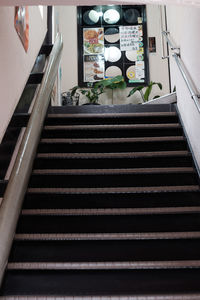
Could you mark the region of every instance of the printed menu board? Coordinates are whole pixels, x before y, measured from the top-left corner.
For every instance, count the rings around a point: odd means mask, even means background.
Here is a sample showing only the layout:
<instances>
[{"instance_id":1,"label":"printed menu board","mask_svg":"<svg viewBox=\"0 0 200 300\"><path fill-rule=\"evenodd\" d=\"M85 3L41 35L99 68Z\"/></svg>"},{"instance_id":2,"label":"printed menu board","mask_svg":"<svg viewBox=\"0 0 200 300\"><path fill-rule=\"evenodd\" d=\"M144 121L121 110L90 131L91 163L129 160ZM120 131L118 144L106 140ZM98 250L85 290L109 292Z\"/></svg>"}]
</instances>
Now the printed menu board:
<instances>
[{"instance_id":1,"label":"printed menu board","mask_svg":"<svg viewBox=\"0 0 200 300\"><path fill-rule=\"evenodd\" d=\"M147 37L146 14L146 5L112 5L112 7L108 5L100 6L82 6L77 8L78 14L78 27L79 73L79 86L85 87L89 86L95 82L107 78L111 78L118 75L123 75L128 87L141 84L149 84L148 48Z\"/></svg>"}]
</instances>

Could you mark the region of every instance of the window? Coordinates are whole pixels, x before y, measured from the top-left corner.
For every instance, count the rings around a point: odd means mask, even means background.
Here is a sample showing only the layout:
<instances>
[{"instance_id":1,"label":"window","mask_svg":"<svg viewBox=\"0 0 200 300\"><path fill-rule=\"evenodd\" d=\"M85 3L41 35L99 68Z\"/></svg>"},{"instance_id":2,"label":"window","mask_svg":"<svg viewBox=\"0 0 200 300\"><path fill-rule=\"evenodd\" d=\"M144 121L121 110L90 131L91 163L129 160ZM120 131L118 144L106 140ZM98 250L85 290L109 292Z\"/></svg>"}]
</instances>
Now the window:
<instances>
[{"instance_id":1,"label":"window","mask_svg":"<svg viewBox=\"0 0 200 300\"><path fill-rule=\"evenodd\" d=\"M146 17L146 5L140 5L128 6L122 5L109 5L105 6L83 6L77 8L78 20L78 76L79 86L85 87L89 87L95 82L100 80L118 75L123 75L128 86L132 86L148 84L149 80L148 53Z\"/></svg>"}]
</instances>

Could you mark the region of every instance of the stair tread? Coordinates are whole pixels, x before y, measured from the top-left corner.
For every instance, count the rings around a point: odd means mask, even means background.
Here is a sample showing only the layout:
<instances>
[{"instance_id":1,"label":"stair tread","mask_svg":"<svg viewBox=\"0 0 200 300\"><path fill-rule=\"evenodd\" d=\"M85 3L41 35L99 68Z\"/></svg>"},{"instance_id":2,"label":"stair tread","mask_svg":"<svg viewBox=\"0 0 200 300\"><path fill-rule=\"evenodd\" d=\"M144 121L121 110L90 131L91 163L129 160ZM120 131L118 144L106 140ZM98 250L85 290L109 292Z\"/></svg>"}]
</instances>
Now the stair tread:
<instances>
[{"instance_id":1,"label":"stair tread","mask_svg":"<svg viewBox=\"0 0 200 300\"><path fill-rule=\"evenodd\" d=\"M10 270L89 270L96 269L112 270L117 269L115 270L130 269L158 269L191 268L200 268L200 260L180 260L176 261L134 261L112 262L79 262L75 263L61 262L63 263L57 262L26 262L8 263L7 269Z\"/></svg>"},{"instance_id":2,"label":"stair tread","mask_svg":"<svg viewBox=\"0 0 200 300\"><path fill-rule=\"evenodd\" d=\"M69 159L73 158L82 159L102 158L127 158L148 157L161 157L170 156L168 157L175 156L191 156L190 152L188 151L183 151L179 150L181 151L164 151L144 152L131 152L111 153L39 153L37 154L37 158L65 158Z\"/></svg>"},{"instance_id":3,"label":"stair tread","mask_svg":"<svg viewBox=\"0 0 200 300\"><path fill-rule=\"evenodd\" d=\"M200 293L190 293L180 294L177 293L173 294L162 294L136 295L138 296L132 295L129 296L125 295L120 295L114 296L116 295L92 296L55 296L57 295L51 296L52 295L44 296L27 296L29 295L23 296L5 296L1 299L4 300L200 300Z\"/></svg>"},{"instance_id":4,"label":"stair tread","mask_svg":"<svg viewBox=\"0 0 200 300\"><path fill-rule=\"evenodd\" d=\"M27 192L30 193L52 193L50 194L59 193L74 193L81 194L79 193L88 194L92 194L97 193L101 194L108 193L147 193L151 192L155 193L160 192L176 192L185 191L196 192L200 192L200 187L197 185L193 185L185 186L187 185L183 186L166 186L158 187L160 186L150 187L136 187L106 188L28 188Z\"/></svg>"},{"instance_id":5,"label":"stair tread","mask_svg":"<svg viewBox=\"0 0 200 300\"><path fill-rule=\"evenodd\" d=\"M190 231L184 232L157 232L139 233L141 232L135 233L94 233L96 234L88 233L79 233L71 234L73 233L68 234L64 233L33 233L29 234L25 233L16 233L14 239L17 240L27 240L34 241L32 240L41 241L51 241L74 240L150 240L165 239L169 240L174 239L195 239L200 238L200 231Z\"/></svg>"},{"instance_id":6,"label":"stair tread","mask_svg":"<svg viewBox=\"0 0 200 300\"><path fill-rule=\"evenodd\" d=\"M166 168L161 167L159 168L141 168L111 169L37 169L33 170L32 174L35 175L55 175L53 174L60 175L99 175L106 174L110 175L115 174L149 174L160 173L164 174L169 173L194 173L195 171L193 167L164 167Z\"/></svg>"},{"instance_id":7,"label":"stair tread","mask_svg":"<svg viewBox=\"0 0 200 300\"><path fill-rule=\"evenodd\" d=\"M22 210L21 214L24 215L70 215L74 216L79 215L77 216L86 215L126 215L147 214L166 214L187 213L192 213L200 212L200 207L198 206L193 206L189 207L167 207L145 208L131 208L121 209L123 208L115 209L117 208L111 209L113 208L107 209L26 209Z\"/></svg>"},{"instance_id":8,"label":"stair tread","mask_svg":"<svg viewBox=\"0 0 200 300\"><path fill-rule=\"evenodd\" d=\"M116 124L114 125L50 125L44 126L44 130L55 130L53 131L62 130L70 130L68 131L79 130L81 131L86 130L120 130L118 129L125 130L143 129L166 128L181 128L181 125L178 123L166 123L162 124L158 123L160 124L139 124L129 125L125 124L121 125Z\"/></svg>"},{"instance_id":9,"label":"stair tread","mask_svg":"<svg viewBox=\"0 0 200 300\"><path fill-rule=\"evenodd\" d=\"M154 116L152 117L161 116L177 116L177 113L175 112L141 112L137 113L91 113L85 113L67 114L63 114L59 113L55 114L54 113L50 114L47 115L47 118L74 118L87 118L85 119L92 118L114 118L127 117L125 118L133 117L137 117Z\"/></svg>"},{"instance_id":10,"label":"stair tread","mask_svg":"<svg viewBox=\"0 0 200 300\"><path fill-rule=\"evenodd\" d=\"M42 138L40 142L41 143L70 143L68 144L77 143L89 143L93 144L100 143L128 143L133 142L131 143L138 142L143 142L145 143L150 142L154 142L159 141L157 142L166 141L185 141L185 138L182 136L168 136L164 137L160 136L162 137L147 137L127 138L97 138L99 139L91 138L76 138L78 139L72 138Z\"/></svg>"}]
</instances>

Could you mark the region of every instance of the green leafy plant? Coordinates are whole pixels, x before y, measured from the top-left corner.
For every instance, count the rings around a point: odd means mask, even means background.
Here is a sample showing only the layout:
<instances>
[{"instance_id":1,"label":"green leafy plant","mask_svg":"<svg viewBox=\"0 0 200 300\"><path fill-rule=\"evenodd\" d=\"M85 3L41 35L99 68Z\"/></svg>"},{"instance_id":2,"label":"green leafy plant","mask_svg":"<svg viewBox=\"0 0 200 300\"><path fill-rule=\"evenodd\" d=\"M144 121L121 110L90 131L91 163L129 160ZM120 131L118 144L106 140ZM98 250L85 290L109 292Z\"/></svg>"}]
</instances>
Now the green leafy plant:
<instances>
[{"instance_id":1,"label":"green leafy plant","mask_svg":"<svg viewBox=\"0 0 200 300\"><path fill-rule=\"evenodd\" d=\"M83 89L78 86L73 87L71 90L71 96L73 96L78 92L87 97L89 103L93 104L97 104L99 99L99 96L104 93L106 88L112 89L113 90L118 88L122 89L126 88L126 84L124 80L123 76L119 75L112 78L104 79L95 83L91 88Z\"/></svg>"},{"instance_id":2,"label":"green leafy plant","mask_svg":"<svg viewBox=\"0 0 200 300\"><path fill-rule=\"evenodd\" d=\"M135 87L132 89L127 97L129 97L136 93L137 91L140 92L141 97L144 103L145 102L146 102L150 100L150 95L152 91L153 86L156 85L158 86L161 91L162 89L162 84L158 82L153 82L151 81L148 86L141 86ZM161 96L157 95L152 99L160 98L159 97ZM143 89L146 88L145 92L143 92Z\"/></svg>"},{"instance_id":3,"label":"green leafy plant","mask_svg":"<svg viewBox=\"0 0 200 300\"><path fill-rule=\"evenodd\" d=\"M98 103L99 97L104 91L104 88L102 87L93 87L89 89L83 89L78 86L76 86L71 89L71 96L73 97L77 92L78 90L83 96L84 94L87 98L89 103L94 104Z\"/></svg>"},{"instance_id":4,"label":"green leafy plant","mask_svg":"<svg viewBox=\"0 0 200 300\"><path fill-rule=\"evenodd\" d=\"M112 90L112 102L113 100L113 93L114 89L125 89L127 86L125 80L124 82L124 77L121 75L116 76L111 78L104 79L100 81L95 84L95 87L103 87L104 89L107 88Z\"/></svg>"}]
</instances>

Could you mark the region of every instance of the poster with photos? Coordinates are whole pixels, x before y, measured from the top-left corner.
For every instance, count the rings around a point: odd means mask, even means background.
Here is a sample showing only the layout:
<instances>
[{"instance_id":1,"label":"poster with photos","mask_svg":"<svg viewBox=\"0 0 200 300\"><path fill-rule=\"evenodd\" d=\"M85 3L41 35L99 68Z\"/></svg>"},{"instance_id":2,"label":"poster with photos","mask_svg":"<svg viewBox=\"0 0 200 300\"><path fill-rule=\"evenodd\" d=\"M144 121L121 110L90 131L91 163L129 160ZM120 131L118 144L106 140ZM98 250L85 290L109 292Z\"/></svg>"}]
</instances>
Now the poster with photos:
<instances>
[{"instance_id":1,"label":"poster with photos","mask_svg":"<svg viewBox=\"0 0 200 300\"><path fill-rule=\"evenodd\" d=\"M28 7L26 6L16 6L15 8L15 12L14 25L17 33L19 37L26 52L28 51L29 41L29 18Z\"/></svg>"},{"instance_id":2,"label":"poster with photos","mask_svg":"<svg viewBox=\"0 0 200 300\"><path fill-rule=\"evenodd\" d=\"M90 86L96 81L113 77L119 75L123 76L128 86L137 86L138 84L145 84L149 82L148 51L146 17L146 9L145 5L116 5L111 8L109 5L97 5L92 6L81 6L77 9L78 15L78 26L79 72L78 78L79 86L86 87Z\"/></svg>"},{"instance_id":3,"label":"poster with photos","mask_svg":"<svg viewBox=\"0 0 200 300\"><path fill-rule=\"evenodd\" d=\"M99 54L103 54L104 52L104 29L102 28L93 28L87 29L89 28L84 28L83 31L83 39L84 55L90 55Z\"/></svg>"},{"instance_id":4,"label":"poster with photos","mask_svg":"<svg viewBox=\"0 0 200 300\"><path fill-rule=\"evenodd\" d=\"M84 82L93 82L98 81L104 79L105 64L104 61L104 55L85 55L84 58Z\"/></svg>"}]
</instances>

